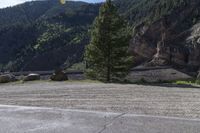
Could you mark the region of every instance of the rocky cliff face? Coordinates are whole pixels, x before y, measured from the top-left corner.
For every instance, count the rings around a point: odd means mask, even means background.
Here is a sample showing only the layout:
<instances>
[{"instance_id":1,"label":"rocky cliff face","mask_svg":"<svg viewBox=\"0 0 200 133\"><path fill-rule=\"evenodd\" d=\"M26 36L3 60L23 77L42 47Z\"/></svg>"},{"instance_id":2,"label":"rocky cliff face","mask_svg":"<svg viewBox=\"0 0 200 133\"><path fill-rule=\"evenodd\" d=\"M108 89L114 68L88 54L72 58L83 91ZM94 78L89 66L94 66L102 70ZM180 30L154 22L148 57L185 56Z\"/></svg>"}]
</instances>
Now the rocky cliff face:
<instances>
[{"instance_id":1,"label":"rocky cliff face","mask_svg":"<svg viewBox=\"0 0 200 133\"><path fill-rule=\"evenodd\" d=\"M136 65L141 64L148 66L156 66L171 65L177 68L182 69L188 72L197 72L200 67L200 9L200 1L191 0L190 4L185 5L184 7L180 7L175 10L170 14L165 16L153 23L149 24L142 23L135 28L135 35L131 41L131 45L130 49L136 58Z\"/></svg>"}]
</instances>

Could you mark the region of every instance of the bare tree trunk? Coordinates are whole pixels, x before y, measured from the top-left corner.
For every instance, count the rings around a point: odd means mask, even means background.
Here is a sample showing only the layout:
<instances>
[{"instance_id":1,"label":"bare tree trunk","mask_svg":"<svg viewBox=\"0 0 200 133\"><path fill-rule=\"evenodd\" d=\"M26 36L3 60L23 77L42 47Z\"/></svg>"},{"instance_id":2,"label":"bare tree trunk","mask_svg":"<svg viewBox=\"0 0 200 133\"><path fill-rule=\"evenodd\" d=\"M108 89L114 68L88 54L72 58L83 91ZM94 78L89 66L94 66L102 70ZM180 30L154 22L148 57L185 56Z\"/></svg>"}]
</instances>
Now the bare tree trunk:
<instances>
[{"instance_id":1,"label":"bare tree trunk","mask_svg":"<svg viewBox=\"0 0 200 133\"><path fill-rule=\"evenodd\" d=\"M111 71L110 70L110 66L108 64L107 69L107 82L110 82L110 77Z\"/></svg>"},{"instance_id":2,"label":"bare tree trunk","mask_svg":"<svg viewBox=\"0 0 200 133\"><path fill-rule=\"evenodd\" d=\"M107 82L110 82L111 80L111 46L110 45L112 44L109 44L108 49L108 56L107 69Z\"/></svg>"}]
</instances>

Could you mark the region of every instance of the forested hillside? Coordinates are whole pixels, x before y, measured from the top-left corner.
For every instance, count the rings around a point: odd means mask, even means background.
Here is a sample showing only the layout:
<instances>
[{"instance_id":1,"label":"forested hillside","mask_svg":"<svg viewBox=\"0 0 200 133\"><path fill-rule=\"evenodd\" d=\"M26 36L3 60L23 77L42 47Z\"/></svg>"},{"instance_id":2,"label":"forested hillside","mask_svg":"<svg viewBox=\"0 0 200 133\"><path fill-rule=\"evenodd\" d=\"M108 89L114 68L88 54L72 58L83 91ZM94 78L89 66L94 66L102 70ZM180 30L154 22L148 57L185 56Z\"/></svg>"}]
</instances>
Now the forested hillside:
<instances>
[{"instance_id":1,"label":"forested hillside","mask_svg":"<svg viewBox=\"0 0 200 133\"><path fill-rule=\"evenodd\" d=\"M119 8L119 12L123 15L124 15L126 19L130 21L130 23L135 24L137 24L145 21L146 22L152 22L159 19L160 18L165 15L169 15L170 14L175 10L180 7L184 8L188 3L191 3L191 0L115 0L116 4Z\"/></svg>"},{"instance_id":2,"label":"forested hillside","mask_svg":"<svg viewBox=\"0 0 200 133\"><path fill-rule=\"evenodd\" d=\"M0 60L1 68L4 70L18 71L23 70L50 70L55 69L58 67L67 67L74 63L81 61L83 55L84 47L88 42L89 39L88 34L88 30L94 19L98 15L99 4L89 4L81 2L68 2L64 5L62 5L56 0L51 0L47 1L42 1L28 2L24 4L13 7L0 10Z\"/></svg>"}]
</instances>

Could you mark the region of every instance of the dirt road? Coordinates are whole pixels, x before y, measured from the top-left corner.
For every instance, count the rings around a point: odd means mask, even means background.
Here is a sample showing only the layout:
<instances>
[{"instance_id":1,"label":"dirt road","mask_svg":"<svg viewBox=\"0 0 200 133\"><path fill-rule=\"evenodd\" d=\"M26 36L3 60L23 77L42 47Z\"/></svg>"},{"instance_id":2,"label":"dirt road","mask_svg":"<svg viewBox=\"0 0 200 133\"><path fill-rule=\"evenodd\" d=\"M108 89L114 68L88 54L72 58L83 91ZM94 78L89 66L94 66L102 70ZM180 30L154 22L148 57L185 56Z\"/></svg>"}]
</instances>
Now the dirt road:
<instances>
[{"instance_id":1,"label":"dirt road","mask_svg":"<svg viewBox=\"0 0 200 133\"><path fill-rule=\"evenodd\" d=\"M110 84L94 83L81 83L73 82L75 83L63 82L31 82L22 84L21 83L7 84L0 85L0 104L7 105L37 106L42 107L52 107L68 109L76 109L89 110L109 112L126 113L148 115L164 116L177 117L196 118L200 118L200 88L195 88L169 87L155 86L133 85Z\"/></svg>"},{"instance_id":2,"label":"dirt road","mask_svg":"<svg viewBox=\"0 0 200 133\"><path fill-rule=\"evenodd\" d=\"M8 106L0 105L0 133L200 133L200 119L187 119L181 118L163 117L143 115L137 115L122 113L108 113L92 111L71 110L65 109L58 109L39 107Z\"/></svg>"}]
</instances>

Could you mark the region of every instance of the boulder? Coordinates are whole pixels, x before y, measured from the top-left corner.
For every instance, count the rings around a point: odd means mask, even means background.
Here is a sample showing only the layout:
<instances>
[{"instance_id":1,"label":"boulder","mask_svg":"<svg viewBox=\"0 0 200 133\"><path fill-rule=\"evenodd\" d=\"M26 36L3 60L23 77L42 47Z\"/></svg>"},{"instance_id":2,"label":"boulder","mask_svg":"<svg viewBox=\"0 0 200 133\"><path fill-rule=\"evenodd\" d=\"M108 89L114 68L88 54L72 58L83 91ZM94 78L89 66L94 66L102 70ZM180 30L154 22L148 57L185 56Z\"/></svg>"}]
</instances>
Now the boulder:
<instances>
[{"instance_id":1,"label":"boulder","mask_svg":"<svg viewBox=\"0 0 200 133\"><path fill-rule=\"evenodd\" d=\"M52 76L49 78L53 81L63 81L68 80L68 77L66 73L65 73L61 70L56 70Z\"/></svg>"},{"instance_id":2,"label":"boulder","mask_svg":"<svg viewBox=\"0 0 200 133\"><path fill-rule=\"evenodd\" d=\"M16 79L14 75L10 74L2 74L4 75L0 75L0 83L6 83L16 81Z\"/></svg>"},{"instance_id":3,"label":"boulder","mask_svg":"<svg viewBox=\"0 0 200 133\"><path fill-rule=\"evenodd\" d=\"M145 68L138 68L132 69L132 70L129 74L126 79L129 81L134 82L147 82L151 83L158 82L166 82L180 80L186 80L194 78L189 75L171 67L151 67L147 68L143 67Z\"/></svg>"},{"instance_id":4,"label":"boulder","mask_svg":"<svg viewBox=\"0 0 200 133\"><path fill-rule=\"evenodd\" d=\"M40 75L38 74L30 74L28 75L22 80L27 81L31 81L40 80Z\"/></svg>"}]
</instances>

